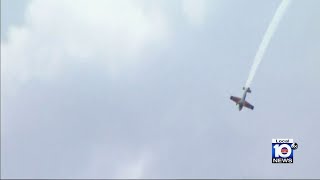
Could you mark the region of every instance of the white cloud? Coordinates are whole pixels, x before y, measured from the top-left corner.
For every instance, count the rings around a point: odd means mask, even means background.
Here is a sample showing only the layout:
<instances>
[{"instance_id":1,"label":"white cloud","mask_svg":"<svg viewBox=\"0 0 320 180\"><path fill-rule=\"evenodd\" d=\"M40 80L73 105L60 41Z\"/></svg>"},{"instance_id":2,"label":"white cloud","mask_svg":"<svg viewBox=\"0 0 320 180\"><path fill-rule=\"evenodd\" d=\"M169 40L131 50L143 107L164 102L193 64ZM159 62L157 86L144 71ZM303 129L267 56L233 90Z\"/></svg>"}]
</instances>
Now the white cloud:
<instances>
[{"instance_id":1,"label":"white cloud","mask_svg":"<svg viewBox=\"0 0 320 180\"><path fill-rule=\"evenodd\" d=\"M90 62L105 66L107 72L113 75L125 67L138 62L140 58L138 57L151 45L163 45L168 40L169 32L166 16L161 12L160 7L153 6L148 8L142 1L102 1L104 0L90 1L83 0L75 1L69 0L63 1L47 0L49 1L35 0L28 7L26 14L26 22L24 26L9 28L8 42L1 42L2 75L2 79L7 86L12 86L14 82L19 83L27 81L34 78L47 78L54 77L59 71L63 71L66 64Z\"/></svg>"},{"instance_id":2,"label":"white cloud","mask_svg":"<svg viewBox=\"0 0 320 180\"><path fill-rule=\"evenodd\" d=\"M203 24L205 20L206 16L206 7L207 3L206 0L183 0L182 3L183 12L185 15L188 21L191 25L198 26Z\"/></svg>"},{"instance_id":3,"label":"white cloud","mask_svg":"<svg viewBox=\"0 0 320 180\"><path fill-rule=\"evenodd\" d=\"M83 166L85 166L84 171L79 174L72 177L81 177L90 178L94 177L99 178L103 178L107 177L117 179L125 179L123 178L138 179L145 178L148 174L149 167L152 163L152 158L153 154L149 148L140 146L136 149L126 145L127 144L122 144L117 141L110 142L106 142L97 144L91 147L91 152L88 157L89 157L89 162Z\"/></svg>"},{"instance_id":4,"label":"white cloud","mask_svg":"<svg viewBox=\"0 0 320 180\"><path fill-rule=\"evenodd\" d=\"M148 162L149 164L151 160L150 155L152 155L148 152L143 152L138 156L132 160L131 161L126 163L127 164L122 167L124 168L119 168L117 173L116 178L123 178L140 179L145 177L143 176L146 176L145 172L148 166Z\"/></svg>"},{"instance_id":5,"label":"white cloud","mask_svg":"<svg viewBox=\"0 0 320 180\"><path fill-rule=\"evenodd\" d=\"M147 59L142 57L153 47L160 48L168 45L173 33L175 17L170 16L166 10L166 3L145 1L112 1L98 0L94 1L84 0L67 0L63 1L49 0L45 1L35 0L29 4L25 16L25 23L20 26L9 28L7 41L1 42L1 63L2 104L6 104L5 115L5 131L1 131L3 137L8 141L14 137L20 137L25 136L18 130L28 128L32 133L36 128L43 129L40 124L54 121L68 127L65 122L59 121L60 117L64 120L68 119L69 110L59 111L60 107L68 97L68 92L60 91L46 92L44 96L35 96L35 101L42 98L44 102L50 102L51 94L65 94L57 97L66 97L60 99L57 106L38 106L31 98L26 100L27 104L26 109L33 116L13 119L10 115L22 113L16 107L18 103L24 102L23 96L9 97L13 90L24 91L19 86L33 80L47 80L59 76L61 72L68 71L68 67L83 63L88 63L105 67L107 75L113 76L126 71L128 67L138 65ZM128 177L141 178L146 176L147 168L151 163L152 157L150 152L135 153L128 155L131 157L124 157L113 167L112 155L108 154L103 158L104 152L109 146L100 150L94 151L93 160L89 162L88 172L84 170L85 176L91 177L99 172L103 175L110 173L117 177ZM32 84L34 91L27 91L27 97L33 97L32 95L39 93L37 85ZM69 101L81 100L81 104L86 104L86 99L80 96ZM79 114L80 120L83 111L95 111L95 107L89 110L80 108ZM15 151L11 154L24 156L23 150ZM126 154L128 150L117 154L118 148L113 152L120 156ZM104 174L106 164L110 167L111 171ZM53 116L49 112L59 112L57 117ZM95 144L90 141L90 145L95 149ZM36 136L32 136L31 140L36 141ZM118 102L110 98L109 102ZM78 153L82 155L88 150ZM84 80L84 86L89 82ZM45 112L42 117L40 112ZM94 106L100 108L99 104ZM29 127L23 125L28 123ZM16 165L21 163L10 163Z\"/></svg>"},{"instance_id":6,"label":"white cloud","mask_svg":"<svg viewBox=\"0 0 320 180\"><path fill-rule=\"evenodd\" d=\"M165 47L172 37L174 27L172 22L174 18L166 10L168 4L159 1L151 3L147 1L135 0L113 1L97 0L93 1L83 0L71 0L61 1L49 0L45 1L39 0L35 0L30 2L25 15L25 21L24 25L16 27L14 26L9 28L7 41L1 42L2 76L2 82L8 88L4 91L12 91L22 83L32 79L46 79L53 78L59 74L59 72L67 70L67 65L78 63L94 63L105 68L109 76L115 76L124 71L129 67L138 65L141 60L141 56L147 53L150 47ZM189 23L193 25L200 25L205 21L207 1L203 0L194 1L192 0L183 0L181 5L182 11Z\"/></svg>"}]
</instances>

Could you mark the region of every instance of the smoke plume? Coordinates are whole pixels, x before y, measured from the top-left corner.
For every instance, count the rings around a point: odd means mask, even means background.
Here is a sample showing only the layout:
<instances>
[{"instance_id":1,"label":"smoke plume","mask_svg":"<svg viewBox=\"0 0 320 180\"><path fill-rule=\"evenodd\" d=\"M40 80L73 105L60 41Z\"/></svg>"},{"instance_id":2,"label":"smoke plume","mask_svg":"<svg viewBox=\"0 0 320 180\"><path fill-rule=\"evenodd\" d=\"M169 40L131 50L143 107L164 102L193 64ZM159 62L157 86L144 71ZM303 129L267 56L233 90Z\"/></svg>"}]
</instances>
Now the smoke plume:
<instances>
[{"instance_id":1,"label":"smoke plume","mask_svg":"<svg viewBox=\"0 0 320 180\"><path fill-rule=\"evenodd\" d=\"M276 11L275 15L273 16L272 20L269 25L267 30L266 31L262 41L256 54L254 60L249 76L246 83L245 87L250 87L250 85L255 75L257 69L261 61L270 42L270 41L274 34L282 18L282 17L286 11L286 10L289 5L291 0L282 0L281 4L279 6Z\"/></svg>"}]
</instances>

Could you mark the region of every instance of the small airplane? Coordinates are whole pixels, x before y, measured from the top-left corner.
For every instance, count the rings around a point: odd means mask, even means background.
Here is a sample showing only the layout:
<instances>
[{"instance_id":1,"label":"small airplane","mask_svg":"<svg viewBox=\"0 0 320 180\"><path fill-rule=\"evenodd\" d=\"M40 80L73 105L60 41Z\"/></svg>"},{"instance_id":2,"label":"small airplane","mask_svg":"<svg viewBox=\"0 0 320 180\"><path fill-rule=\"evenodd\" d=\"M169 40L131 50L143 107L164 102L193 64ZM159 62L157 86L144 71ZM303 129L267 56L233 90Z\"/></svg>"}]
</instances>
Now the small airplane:
<instances>
[{"instance_id":1,"label":"small airplane","mask_svg":"<svg viewBox=\"0 0 320 180\"><path fill-rule=\"evenodd\" d=\"M243 90L245 90L242 98L237 97L233 96L232 96L229 98L237 104L235 105L239 105L239 111L241 111L243 107L243 106L248 108L252 110L254 109L254 106L249 103L245 100L247 93L251 93L251 89L249 87L245 88L247 87L243 87Z\"/></svg>"}]
</instances>

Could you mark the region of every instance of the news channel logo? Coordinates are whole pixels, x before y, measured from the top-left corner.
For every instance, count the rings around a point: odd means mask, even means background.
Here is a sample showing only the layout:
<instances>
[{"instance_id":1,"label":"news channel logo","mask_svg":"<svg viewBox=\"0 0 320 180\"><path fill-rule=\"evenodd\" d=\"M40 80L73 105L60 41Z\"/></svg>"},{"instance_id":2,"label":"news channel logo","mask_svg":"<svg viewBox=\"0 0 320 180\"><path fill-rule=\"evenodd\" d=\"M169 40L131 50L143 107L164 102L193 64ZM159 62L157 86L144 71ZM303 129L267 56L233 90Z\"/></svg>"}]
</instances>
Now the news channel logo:
<instances>
[{"instance_id":1,"label":"news channel logo","mask_svg":"<svg viewBox=\"0 0 320 180\"><path fill-rule=\"evenodd\" d=\"M272 139L272 163L293 163L294 149L295 151L298 147L298 144L291 139Z\"/></svg>"}]
</instances>

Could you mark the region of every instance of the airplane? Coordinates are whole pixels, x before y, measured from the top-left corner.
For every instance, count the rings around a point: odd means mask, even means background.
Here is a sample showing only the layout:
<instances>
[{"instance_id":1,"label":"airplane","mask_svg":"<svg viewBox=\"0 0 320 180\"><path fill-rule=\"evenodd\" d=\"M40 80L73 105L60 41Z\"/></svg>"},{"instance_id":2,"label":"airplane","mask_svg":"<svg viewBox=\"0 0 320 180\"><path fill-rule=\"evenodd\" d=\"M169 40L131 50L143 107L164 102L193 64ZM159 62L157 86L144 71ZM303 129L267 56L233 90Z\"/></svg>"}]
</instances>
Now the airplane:
<instances>
[{"instance_id":1,"label":"airplane","mask_svg":"<svg viewBox=\"0 0 320 180\"><path fill-rule=\"evenodd\" d=\"M251 93L251 89L249 87L245 88L247 87L243 87L243 90L245 90L243 95L242 98L237 97L233 96L232 96L229 98L237 104L235 105L239 105L239 111L241 111L243 107L243 106L252 110L254 109L254 106L249 103L245 100L247 93Z\"/></svg>"}]
</instances>

